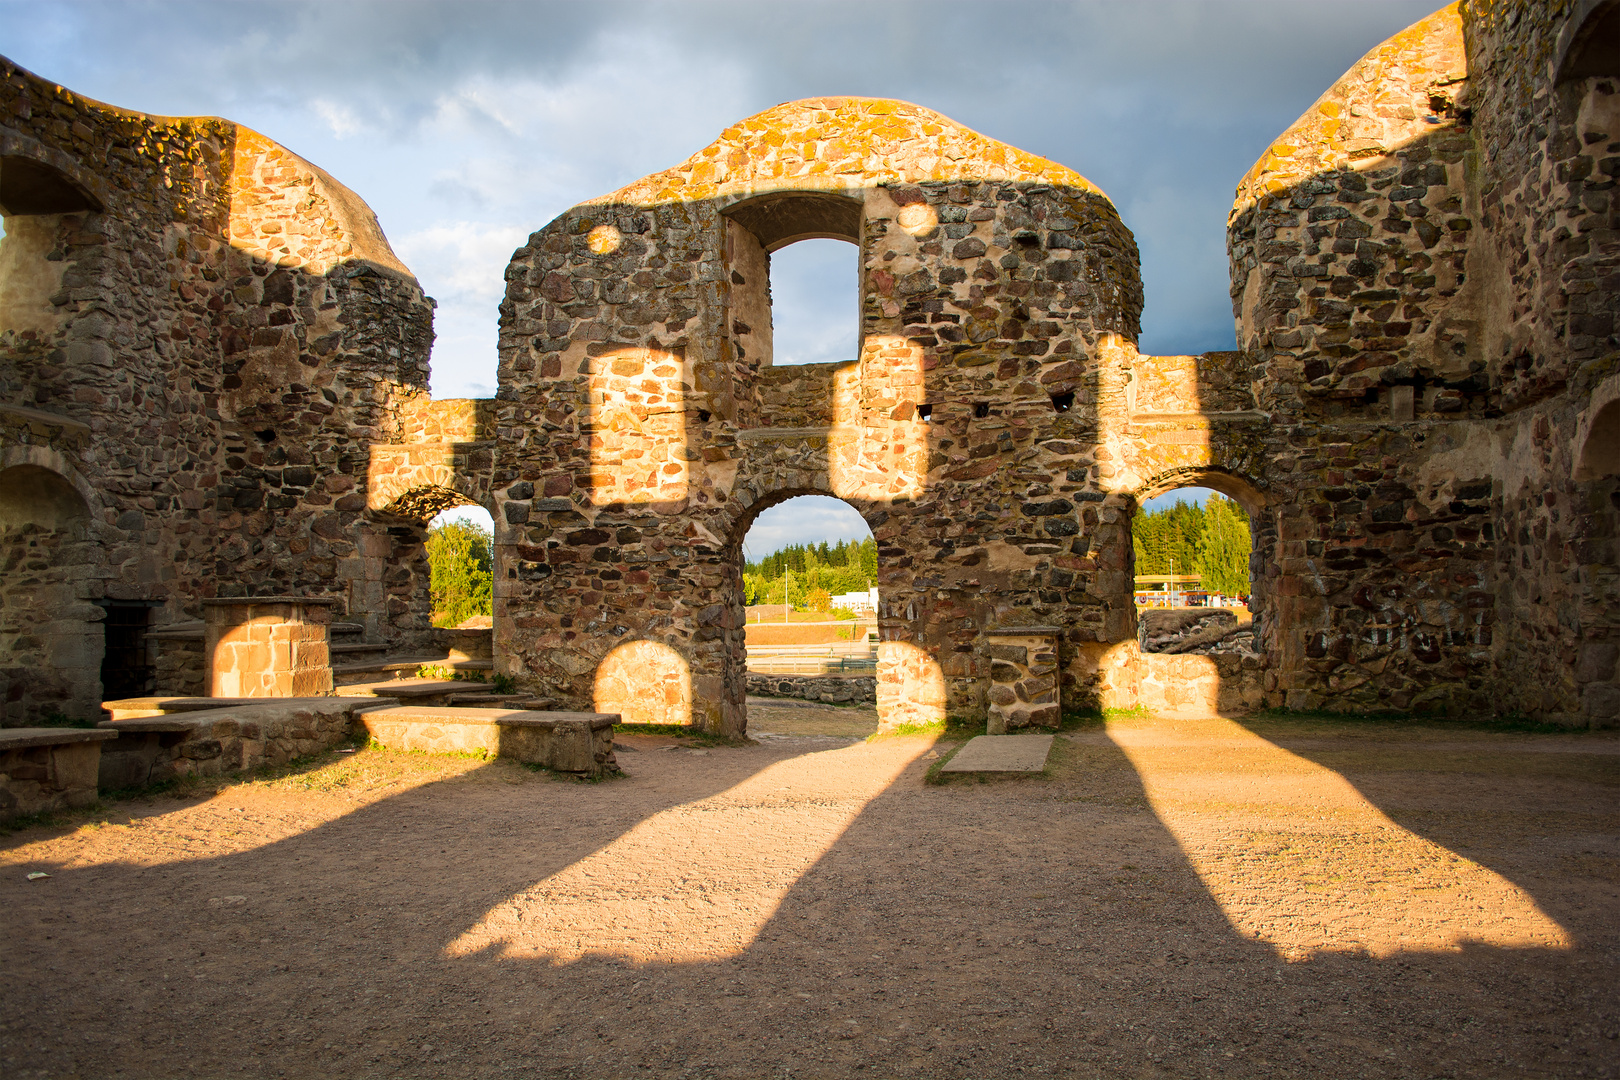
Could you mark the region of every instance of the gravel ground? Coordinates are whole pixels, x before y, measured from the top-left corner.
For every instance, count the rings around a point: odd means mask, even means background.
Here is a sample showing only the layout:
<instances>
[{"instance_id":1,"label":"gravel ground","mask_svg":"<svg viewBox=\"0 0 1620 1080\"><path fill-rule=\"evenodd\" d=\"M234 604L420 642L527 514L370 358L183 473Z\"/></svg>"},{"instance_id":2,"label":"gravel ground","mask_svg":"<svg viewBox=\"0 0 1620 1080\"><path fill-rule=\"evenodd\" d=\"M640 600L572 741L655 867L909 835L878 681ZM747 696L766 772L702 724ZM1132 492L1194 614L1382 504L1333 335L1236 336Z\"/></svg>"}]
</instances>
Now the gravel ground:
<instances>
[{"instance_id":1,"label":"gravel ground","mask_svg":"<svg viewBox=\"0 0 1620 1080\"><path fill-rule=\"evenodd\" d=\"M1449 727L1134 719L1060 736L1046 777L925 784L925 769L953 747L918 738L857 741L876 723L871 711L757 702L752 746L703 746L657 736L621 736L626 777L593 785L472 759L358 750L285 775L131 802L0 837L0 905L9 942L0 994L0 1077L1003 1077L1380 1077L1599 1076L1619 1074L1620 741L1597 735L1512 735Z\"/></svg>"}]
</instances>

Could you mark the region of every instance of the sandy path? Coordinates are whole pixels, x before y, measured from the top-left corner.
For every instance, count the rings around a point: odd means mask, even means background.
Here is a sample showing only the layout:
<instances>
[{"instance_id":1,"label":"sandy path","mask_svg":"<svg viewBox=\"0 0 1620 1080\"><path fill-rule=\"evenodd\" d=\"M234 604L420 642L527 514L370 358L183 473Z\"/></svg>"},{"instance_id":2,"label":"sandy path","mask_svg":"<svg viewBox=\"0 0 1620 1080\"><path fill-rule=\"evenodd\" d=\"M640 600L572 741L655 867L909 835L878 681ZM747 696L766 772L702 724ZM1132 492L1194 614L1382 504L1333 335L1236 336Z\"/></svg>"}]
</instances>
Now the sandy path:
<instances>
[{"instance_id":1,"label":"sandy path","mask_svg":"<svg viewBox=\"0 0 1620 1080\"><path fill-rule=\"evenodd\" d=\"M925 786L922 773L937 752L924 740L850 742L861 713L782 707L754 718L774 738L698 752L659 738L626 738L625 780L582 785L498 763L363 751L289 779L231 785L212 798L122 803L78 828L27 829L0 840L0 905L9 939L0 995L0 1077L862 1076L1599 1076L1620 1073L1620 764L1611 738L1543 736L1239 726L1226 721L1136 721L1062 737L1047 778Z\"/></svg>"}]
</instances>

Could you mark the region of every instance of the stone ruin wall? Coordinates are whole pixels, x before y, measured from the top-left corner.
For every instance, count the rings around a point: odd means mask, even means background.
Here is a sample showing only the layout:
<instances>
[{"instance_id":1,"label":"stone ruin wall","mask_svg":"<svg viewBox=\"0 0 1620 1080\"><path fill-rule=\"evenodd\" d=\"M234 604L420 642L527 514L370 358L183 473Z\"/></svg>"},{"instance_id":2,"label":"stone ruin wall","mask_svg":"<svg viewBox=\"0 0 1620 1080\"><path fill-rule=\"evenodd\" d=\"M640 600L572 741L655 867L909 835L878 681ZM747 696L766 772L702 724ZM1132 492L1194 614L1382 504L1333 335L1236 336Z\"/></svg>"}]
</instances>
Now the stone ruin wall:
<instances>
[{"instance_id":1,"label":"stone ruin wall","mask_svg":"<svg viewBox=\"0 0 1620 1080\"><path fill-rule=\"evenodd\" d=\"M400 405L425 394L432 312L419 287L388 249L367 207L324 173L253 132L220 119L150 117L90 101L0 60L0 178L43 173L80 208L48 213L20 203L0 248L0 401L60 418L84 438L25 417L0 426L0 465L37 460L84 496L86 514L70 541L49 539L33 524L6 546L85 542L93 554L64 584L73 597L54 606L67 621L96 622L95 600L154 603L153 627L195 622L205 596L259 592L337 593L380 641L415 629L411 598L426 591L417 537L394 539L366 514L365 482L371 444L400 436ZM8 602L0 640L10 724L39 713L26 688L53 665L53 649L25 628L40 614ZM170 678L199 675L181 642L170 655L154 640L159 669ZM80 667L99 673L100 645Z\"/></svg>"},{"instance_id":2,"label":"stone ruin wall","mask_svg":"<svg viewBox=\"0 0 1620 1080\"><path fill-rule=\"evenodd\" d=\"M1554 46L1599 5L1475 5L1442 9L1368 54L1276 142L1241 184L1228 230L1239 344L1258 361L1257 403L1276 420L1273 487L1299 493L1278 501L1275 616L1266 619L1270 675L1289 704L1522 712L1577 723L1615 719L1613 605L1613 480L1575 481L1581 424L1615 363L1613 213L1614 78L1555 81Z\"/></svg>"},{"instance_id":3,"label":"stone ruin wall","mask_svg":"<svg viewBox=\"0 0 1620 1080\"><path fill-rule=\"evenodd\" d=\"M1263 656L1205 688L1225 705L1520 712L1577 724L1618 719L1614 465L1587 461L1620 417L1615 322L1616 80L1581 50L1613 1L1447 7L1370 52L1278 139L1240 184L1228 227L1238 351L1148 358L1134 345L1142 299L1134 242L1103 195L1076 174L903 103L844 98L792 103L741 122L684 164L561 215L514 253L502 310L497 400L433 403L425 393L431 309L358 200L318 170L235 124L124 114L4 66L0 153L50 164L100 209L21 218L0 259L35 254L29 275L5 277L4 398L56 417L0 416L5 463L38 462L84 496L85 520L27 541L83 554L33 561L77 603L117 596L161 602L160 623L197 617L200 598L229 590L339 595L376 641L425 642L428 608L421 526L444 506L477 502L497 518L496 662L527 689L578 708L602 703L739 732L745 689L739 542L757 512L794 494L835 494L861 510L880 545L880 703L887 724L985 715L991 629L1058 625L1062 706L1170 701L1198 659L1142 656L1135 641L1129 518L1138 500L1183 485L1215 486L1249 510L1256 540L1252 569ZM771 367L769 251L806 236L835 236L859 245L862 351L854 364ZM22 605L7 602L4 646L25 665L42 652L20 632Z\"/></svg>"},{"instance_id":4,"label":"stone ruin wall","mask_svg":"<svg viewBox=\"0 0 1620 1080\"><path fill-rule=\"evenodd\" d=\"M981 716L988 660L977 644L987 626L1063 615L1074 643L1130 636L1128 570L1117 508L1111 540L1083 535L1072 491L1097 500L1094 412L1100 342L1134 332L1141 299L1134 242L1105 198L1075 173L987 140L915 106L855 98L786 105L738 126L683 165L562 216L520 248L509 271L501 340L502 437L494 487L501 505L495 626L513 673L578 706L590 701L598 662L622 644L651 638L690 666L695 719L719 730L740 730L744 685L739 543L756 513L787 496L819 492L844 498L864 514L879 545L880 703L888 723L926 722L947 711ZM857 363L773 369L759 325L766 258L777 221L803 211L809 232L844 236L861 246L862 352ZM808 207L758 200L802 174ZM1051 395L1068 393L1080 406L1059 414Z\"/></svg>"}]
</instances>

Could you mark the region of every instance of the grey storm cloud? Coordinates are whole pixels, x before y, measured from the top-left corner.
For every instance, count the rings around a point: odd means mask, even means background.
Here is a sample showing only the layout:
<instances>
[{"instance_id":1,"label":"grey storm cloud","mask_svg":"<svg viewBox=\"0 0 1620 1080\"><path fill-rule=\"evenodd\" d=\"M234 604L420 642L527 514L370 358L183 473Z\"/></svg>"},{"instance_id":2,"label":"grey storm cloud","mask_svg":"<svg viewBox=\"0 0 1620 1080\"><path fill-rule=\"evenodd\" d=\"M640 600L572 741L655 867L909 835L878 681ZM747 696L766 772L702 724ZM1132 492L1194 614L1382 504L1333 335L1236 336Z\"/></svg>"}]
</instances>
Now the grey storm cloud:
<instances>
[{"instance_id":1,"label":"grey storm cloud","mask_svg":"<svg viewBox=\"0 0 1620 1080\"><path fill-rule=\"evenodd\" d=\"M1233 347L1224 242L1226 217L1236 183L1269 143L1365 51L1435 9L1435 0L1184 2L914 2L741 3L99 2L0 0L0 52L38 74L115 105L168 115L219 114L248 125L323 166L372 204L397 251L438 301L433 390L444 397L493 394L497 310L506 260L529 233L568 207L675 163L712 141L727 124L787 100L834 95L893 97L915 102L997 139L1076 168L1109 194L1140 245L1146 298L1141 348L1160 355ZM839 358L853 343L853 248L847 258L808 251L782 257L776 293L794 304L776 320L791 353L814 360Z\"/></svg>"}]
</instances>

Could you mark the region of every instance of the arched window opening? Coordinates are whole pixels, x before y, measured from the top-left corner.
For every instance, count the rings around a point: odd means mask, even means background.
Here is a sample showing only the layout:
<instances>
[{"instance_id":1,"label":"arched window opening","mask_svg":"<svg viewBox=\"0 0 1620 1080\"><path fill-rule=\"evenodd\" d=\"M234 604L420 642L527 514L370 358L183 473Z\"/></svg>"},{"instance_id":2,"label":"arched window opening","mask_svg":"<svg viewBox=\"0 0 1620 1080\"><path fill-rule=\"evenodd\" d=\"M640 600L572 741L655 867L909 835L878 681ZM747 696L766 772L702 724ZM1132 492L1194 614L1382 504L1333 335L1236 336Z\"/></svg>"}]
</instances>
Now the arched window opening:
<instances>
[{"instance_id":1,"label":"arched window opening","mask_svg":"<svg viewBox=\"0 0 1620 1080\"><path fill-rule=\"evenodd\" d=\"M1138 638L1145 652L1183 653L1230 649L1257 652L1250 611L1253 535L1249 513L1235 500L1209 488L1177 488L1143 500L1133 515L1131 533L1135 572L1134 597L1138 619Z\"/></svg>"},{"instance_id":2,"label":"arched window opening","mask_svg":"<svg viewBox=\"0 0 1620 1080\"><path fill-rule=\"evenodd\" d=\"M862 202L845 196L813 192L779 192L748 199L727 208L726 254L729 271L728 322L737 359L750 367L847 362L858 358L860 317L859 296Z\"/></svg>"},{"instance_id":3,"label":"arched window opening","mask_svg":"<svg viewBox=\"0 0 1620 1080\"><path fill-rule=\"evenodd\" d=\"M100 209L98 202L81 187L55 168L27 157L0 154L0 345L11 349L46 348L57 328L61 312L49 299L59 291L67 260L62 256L59 234L63 224L62 215Z\"/></svg>"},{"instance_id":4,"label":"arched window opening","mask_svg":"<svg viewBox=\"0 0 1620 1080\"><path fill-rule=\"evenodd\" d=\"M433 626L443 628L484 629L492 626L493 602L493 520L489 512L475 505L464 505L445 510L434 517L427 530L426 550L429 563Z\"/></svg>"},{"instance_id":5,"label":"arched window opening","mask_svg":"<svg viewBox=\"0 0 1620 1080\"><path fill-rule=\"evenodd\" d=\"M775 366L853 362L859 357L859 248L836 239L812 239L793 244L770 255L770 290Z\"/></svg>"}]
</instances>

